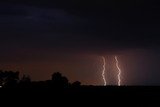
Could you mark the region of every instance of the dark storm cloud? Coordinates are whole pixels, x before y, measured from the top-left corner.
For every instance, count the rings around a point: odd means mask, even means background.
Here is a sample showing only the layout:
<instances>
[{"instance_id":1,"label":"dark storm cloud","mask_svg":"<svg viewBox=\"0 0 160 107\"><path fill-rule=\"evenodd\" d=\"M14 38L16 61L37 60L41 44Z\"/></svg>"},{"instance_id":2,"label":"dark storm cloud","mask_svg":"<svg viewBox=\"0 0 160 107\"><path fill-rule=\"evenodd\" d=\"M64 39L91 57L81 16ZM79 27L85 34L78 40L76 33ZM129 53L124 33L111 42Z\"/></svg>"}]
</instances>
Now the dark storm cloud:
<instances>
[{"instance_id":1,"label":"dark storm cloud","mask_svg":"<svg viewBox=\"0 0 160 107\"><path fill-rule=\"evenodd\" d=\"M61 9L52 9L40 8L31 6L19 5L10 5L8 6L3 6L2 5L1 10L3 10L2 14L0 14L1 16L1 21L0 19L2 26L1 24L2 29L5 25L6 29L7 30L13 30L16 32L31 32L37 32L39 31L40 33L46 30L49 31L56 31L60 30L62 33L65 29L68 30L72 28L74 31L74 28L79 26L83 23L84 23L83 19L79 19L79 18L73 15L69 14L63 10Z\"/></svg>"},{"instance_id":2,"label":"dark storm cloud","mask_svg":"<svg viewBox=\"0 0 160 107\"><path fill-rule=\"evenodd\" d=\"M152 2L136 1L134 2L130 1L120 2L114 1L105 3L101 0L98 2L93 1L91 5L91 3L75 1L64 1L62 0L58 1L44 0L46 1L40 0L39 2L35 1L23 1L17 0L13 1L9 0L1 3L0 10L0 27L1 35L5 35L1 38L1 42L10 41L14 44L22 44L33 47L38 44L40 48L42 46L50 47L54 46L67 48L67 47L80 50L86 48L86 50L94 50L119 49L142 48L148 48L159 47L159 35L160 33L159 28L160 22L159 20L160 16L158 11L160 10L156 2Z\"/></svg>"}]
</instances>

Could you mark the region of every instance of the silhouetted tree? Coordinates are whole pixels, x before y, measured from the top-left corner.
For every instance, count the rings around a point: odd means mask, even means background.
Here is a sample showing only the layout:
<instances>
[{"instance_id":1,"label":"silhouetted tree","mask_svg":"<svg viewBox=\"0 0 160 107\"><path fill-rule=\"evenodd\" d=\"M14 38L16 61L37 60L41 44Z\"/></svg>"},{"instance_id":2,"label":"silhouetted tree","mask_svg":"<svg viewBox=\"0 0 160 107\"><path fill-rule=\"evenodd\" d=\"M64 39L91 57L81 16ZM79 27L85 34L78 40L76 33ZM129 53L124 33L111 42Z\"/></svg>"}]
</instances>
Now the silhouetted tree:
<instances>
[{"instance_id":1,"label":"silhouetted tree","mask_svg":"<svg viewBox=\"0 0 160 107\"><path fill-rule=\"evenodd\" d=\"M4 72L2 71L0 71L0 86L3 86L4 82Z\"/></svg>"},{"instance_id":2,"label":"silhouetted tree","mask_svg":"<svg viewBox=\"0 0 160 107\"><path fill-rule=\"evenodd\" d=\"M2 72L4 71L0 71L0 85L4 87L12 87L16 86L19 80L19 72L7 71Z\"/></svg>"},{"instance_id":3,"label":"silhouetted tree","mask_svg":"<svg viewBox=\"0 0 160 107\"><path fill-rule=\"evenodd\" d=\"M21 82L26 82L24 83L28 82L31 82L31 79L29 75L23 75L20 81Z\"/></svg>"},{"instance_id":4,"label":"silhouetted tree","mask_svg":"<svg viewBox=\"0 0 160 107\"><path fill-rule=\"evenodd\" d=\"M26 75L23 75L21 79L19 81L19 72L7 71L0 71L0 87L8 88L13 87L31 88L47 88L52 87L60 89L72 87L72 86L75 87L79 87L81 86L81 82L77 81L71 84L69 83L68 79L64 76L62 76L62 74L58 72L57 72L52 75L52 79L51 80L43 81L31 81L30 76Z\"/></svg>"},{"instance_id":5,"label":"silhouetted tree","mask_svg":"<svg viewBox=\"0 0 160 107\"><path fill-rule=\"evenodd\" d=\"M58 72L57 72L53 74L52 77L52 85L58 88L64 88L68 86L69 84L68 79L66 77L62 76L62 74Z\"/></svg>"},{"instance_id":6,"label":"silhouetted tree","mask_svg":"<svg viewBox=\"0 0 160 107\"><path fill-rule=\"evenodd\" d=\"M30 84L31 86L31 80L29 75L23 75L19 83L20 88L21 87L26 87L24 88L29 87Z\"/></svg>"},{"instance_id":7,"label":"silhouetted tree","mask_svg":"<svg viewBox=\"0 0 160 107\"><path fill-rule=\"evenodd\" d=\"M75 87L80 87L81 86L81 82L77 81L76 80L73 84L72 82L72 86Z\"/></svg>"}]
</instances>

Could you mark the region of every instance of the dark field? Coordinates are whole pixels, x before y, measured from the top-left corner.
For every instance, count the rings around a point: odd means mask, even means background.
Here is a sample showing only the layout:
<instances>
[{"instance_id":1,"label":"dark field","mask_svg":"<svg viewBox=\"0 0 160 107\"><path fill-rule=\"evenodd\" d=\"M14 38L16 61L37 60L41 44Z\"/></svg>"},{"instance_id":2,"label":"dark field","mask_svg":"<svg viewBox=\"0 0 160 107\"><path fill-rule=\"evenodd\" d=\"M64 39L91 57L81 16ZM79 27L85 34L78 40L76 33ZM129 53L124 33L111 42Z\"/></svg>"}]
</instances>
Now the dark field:
<instances>
[{"instance_id":1,"label":"dark field","mask_svg":"<svg viewBox=\"0 0 160 107\"><path fill-rule=\"evenodd\" d=\"M119 87L115 86L108 86L104 87L100 86L81 86L79 87L72 87L63 89L47 88L13 88L1 89L0 94L2 98L3 96L3 100L14 100L16 97L16 100L22 102L26 104L34 103L39 104L54 105L63 105L61 104L72 105L76 104L80 105L87 104L91 105L98 104L99 106L104 104L105 105L109 105L116 106L114 105L127 106L133 106L133 105L138 107L141 106L152 105L150 106L159 105L160 103L160 87L158 86L123 86Z\"/></svg>"}]
</instances>

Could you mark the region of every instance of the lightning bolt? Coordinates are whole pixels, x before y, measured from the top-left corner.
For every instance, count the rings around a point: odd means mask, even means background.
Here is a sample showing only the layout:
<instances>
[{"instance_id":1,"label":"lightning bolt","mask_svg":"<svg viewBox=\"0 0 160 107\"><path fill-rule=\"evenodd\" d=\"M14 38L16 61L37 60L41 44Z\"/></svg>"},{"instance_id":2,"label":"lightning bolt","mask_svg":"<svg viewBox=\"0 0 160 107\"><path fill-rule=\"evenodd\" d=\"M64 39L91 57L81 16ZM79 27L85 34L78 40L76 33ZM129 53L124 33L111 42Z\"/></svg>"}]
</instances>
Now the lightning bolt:
<instances>
[{"instance_id":1,"label":"lightning bolt","mask_svg":"<svg viewBox=\"0 0 160 107\"><path fill-rule=\"evenodd\" d=\"M106 68L105 69L106 63L105 57L102 57L103 63L103 64L102 77L104 82L104 86L106 86L107 85L105 76L105 72Z\"/></svg>"},{"instance_id":2,"label":"lightning bolt","mask_svg":"<svg viewBox=\"0 0 160 107\"><path fill-rule=\"evenodd\" d=\"M115 56L116 66L118 70L118 76L117 74L118 80L118 86L121 86L121 70L119 66L119 63L118 58L119 57Z\"/></svg>"}]
</instances>

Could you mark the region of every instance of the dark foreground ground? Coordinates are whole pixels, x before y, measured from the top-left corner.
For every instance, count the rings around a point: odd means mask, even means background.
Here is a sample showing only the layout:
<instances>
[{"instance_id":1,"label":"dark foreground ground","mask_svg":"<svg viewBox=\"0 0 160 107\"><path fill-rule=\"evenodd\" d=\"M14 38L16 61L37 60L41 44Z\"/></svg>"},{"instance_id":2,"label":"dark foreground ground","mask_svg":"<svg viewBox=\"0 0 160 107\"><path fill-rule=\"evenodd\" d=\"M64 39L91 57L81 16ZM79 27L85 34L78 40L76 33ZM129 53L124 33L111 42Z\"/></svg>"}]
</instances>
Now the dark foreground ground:
<instances>
[{"instance_id":1,"label":"dark foreground ground","mask_svg":"<svg viewBox=\"0 0 160 107\"><path fill-rule=\"evenodd\" d=\"M82 86L80 87L75 87L63 89L47 88L23 88L11 89L13 88L7 89L0 89L0 97L3 98L3 101L13 101L13 104L19 104L19 102L21 102L25 105L34 103L38 105L49 106L47 105L52 106L57 105L59 106L63 104L67 106L71 104L75 106L75 107L79 106L83 106L87 104L92 105L96 105L100 106L105 105L105 107L116 106L116 105L123 106L129 106L127 107L134 106L139 107L143 106L147 106L149 105L153 107L156 106L160 106L160 87L158 86L124 86L120 87L112 86L105 87L93 86Z\"/></svg>"}]
</instances>

